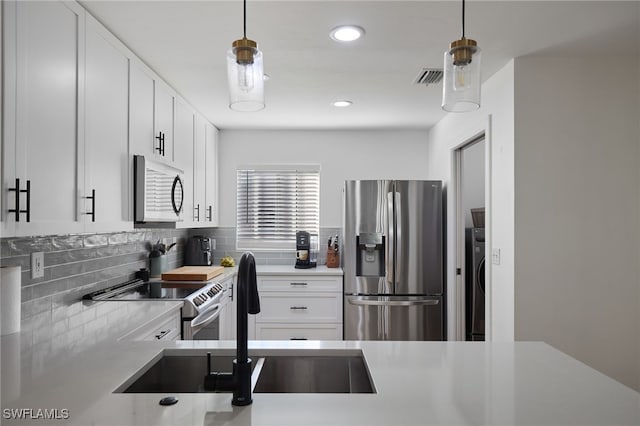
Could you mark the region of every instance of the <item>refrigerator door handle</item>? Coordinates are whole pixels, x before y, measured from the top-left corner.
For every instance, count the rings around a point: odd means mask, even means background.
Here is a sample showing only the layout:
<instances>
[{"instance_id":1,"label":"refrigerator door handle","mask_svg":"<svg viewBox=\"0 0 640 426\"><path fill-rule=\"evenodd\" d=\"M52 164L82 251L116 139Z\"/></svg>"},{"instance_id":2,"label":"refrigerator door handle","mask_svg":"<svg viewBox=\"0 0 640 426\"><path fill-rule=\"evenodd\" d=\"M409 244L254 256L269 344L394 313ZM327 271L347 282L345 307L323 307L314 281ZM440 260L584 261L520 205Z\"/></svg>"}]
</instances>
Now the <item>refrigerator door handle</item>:
<instances>
[{"instance_id":1,"label":"refrigerator door handle","mask_svg":"<svg viewBox=\"0 0 640 426\"><path fill-rule=\"evenodd\" d=\"M414 306L437 305L440 301L436 299L391 299L387 298L361 296L357 297L348 298L348 303L352 305L361 306Z\"/></svg>"},{"instance_id":2,"label":"refrigerator door handle","mask_svg":"<svg viewBox=\"0 0 640 426\"><path fill-rule=\"evenodd\" d=\"M393 192L388 192L386 201L387 207L387 236L388 234L387 248L386 269L387 282L393 286L395 282L395 224L393 205Z\"/></svg>"},{"instance_id":3,"label":"refrigerator door handle","mask_svg":"<svg viewBox=\"0 0 640 426\"><path fill-rule=\"evenodd\" d=\"M394 192L395 220L395 248L394 248L396 256L394 263L394 292L397 292L396 287L397 289L401 278L398 273L398 265L403 258L402 247L402 223L401 196L401 192Z\"/></svg>"}]
</instances>

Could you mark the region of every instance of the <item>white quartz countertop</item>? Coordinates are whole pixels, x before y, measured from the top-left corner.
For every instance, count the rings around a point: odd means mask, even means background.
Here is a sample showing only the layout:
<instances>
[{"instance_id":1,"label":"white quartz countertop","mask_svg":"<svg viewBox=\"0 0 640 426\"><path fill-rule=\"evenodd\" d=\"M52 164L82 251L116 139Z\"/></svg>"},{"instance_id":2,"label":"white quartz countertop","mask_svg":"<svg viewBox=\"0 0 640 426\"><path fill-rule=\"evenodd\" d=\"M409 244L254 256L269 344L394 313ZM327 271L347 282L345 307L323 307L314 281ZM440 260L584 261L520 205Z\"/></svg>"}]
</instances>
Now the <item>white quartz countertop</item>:
<instances>
[{"instance_id":1,"label":"white quartz countertop","mask_svg":"<svg viewBox=\"0 0 640 426\"><path fill-rule=\"evenodd\" d=\"M328 276L342 276L343 272L342 268L329 268L325 265L321 265L314 268L304 269L297 269L292 265L257 265L256 270L257 276L280 275Z\"/></svg>"},{"instance_id":2,"label":"white quartz countertop","mask_svg":"<svg viewBox=\"0 0 640 426\"><path fill-rule=\"evenodd\" d=\"M233 408L230 394L217 393L174 394L180 400L176 405L164 407L157 403L166 394L124 394L111 393L163 350L205 354L210 349L214 354L234 353L235 342L198 341L172 342L109 342L101 344L73 357L53 361L44 372L36 377L15 378L7 384L4 371L15 368L20 359L6 359L5 352L10 341L2 338L2 392L3 424L66 425L280 425L365 425L369 426L412 425L640 425L640 394L543 343L523 342L509 343L459 342L303 342L249 341L250 355L254 358L287 350L292 354L331 355L346 352L363 354L377 393L369 394L253 394L253 405ZM53 421L6 419L6 410L19 408L68 410L68 418Z\"/></svg>"}]
</instances>

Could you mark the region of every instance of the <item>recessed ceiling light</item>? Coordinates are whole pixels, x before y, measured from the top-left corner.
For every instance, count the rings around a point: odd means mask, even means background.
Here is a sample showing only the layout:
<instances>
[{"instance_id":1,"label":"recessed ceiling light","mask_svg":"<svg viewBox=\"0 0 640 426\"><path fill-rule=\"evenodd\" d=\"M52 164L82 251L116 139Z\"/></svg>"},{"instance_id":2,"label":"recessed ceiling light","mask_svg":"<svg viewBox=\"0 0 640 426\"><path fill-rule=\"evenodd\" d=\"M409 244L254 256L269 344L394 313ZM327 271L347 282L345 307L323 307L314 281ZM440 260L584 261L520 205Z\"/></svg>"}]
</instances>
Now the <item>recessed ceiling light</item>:
<instances>
[{"instance_id":1,"label":"recessed ceiling light","mask_svg":"<svg viewBox=\"0 0 640 426\"><path fill-rule=\"evenodd\" d=\"M337 107L341 108L351 106L353 102L348 100L337 100L332 103L333 107Z\"/></svg>"},{"instance_id":2,"label":"recessed ceiling light","mask_svg":"<svg viewBox=\"0 0 640 426\"><path fill-rule=\"evenodd\" d=\"M334 40L342 42L349 42L354 41L360 38L365 32L363 28L357 26L347 25L343 25L345 26L340 26L333 29L330 34L330 37Z\"/></svg>"}]
</instances>

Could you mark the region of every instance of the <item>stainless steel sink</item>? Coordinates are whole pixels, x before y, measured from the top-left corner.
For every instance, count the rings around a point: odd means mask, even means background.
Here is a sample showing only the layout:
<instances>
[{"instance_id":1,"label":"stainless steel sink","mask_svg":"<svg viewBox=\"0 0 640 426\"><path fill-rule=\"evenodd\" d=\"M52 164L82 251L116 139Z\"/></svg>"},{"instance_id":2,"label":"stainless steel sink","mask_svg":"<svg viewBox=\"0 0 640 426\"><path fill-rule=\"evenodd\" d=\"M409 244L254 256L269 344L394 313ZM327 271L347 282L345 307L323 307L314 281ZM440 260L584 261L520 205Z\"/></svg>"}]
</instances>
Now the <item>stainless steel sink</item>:
<instances>
[{"instance_id":1,"label":"stainless steel sink","mask_svg":"<svg viewBox=\"0 0 640 426\"><path fill-rule=\"evenodd\" d=\"M192 355L165 355L160 358L149 368L139 376L139 372L127 381L114 392L118 393L193 393L206 392L203 388L204 378L207 371L207 360L205 355L200 354ZM231 372L235 356L212 356L212 371L223 372ZM252 370L255 369L256 363L252 363Z\"/></svg>"},{"instance_id":2,"label":"stainless steel sink","mask_svg":"<svg viewBox=\"0 0 640 426\"><path fill-rule=\"evenodd\" d=\"M254 393L375 393L375 389L361 353L336 354L332 353L317 357L318 351L311 351L309 356L285 350L269 350L265 357L259 354L250 354L252 361L252 387ZM161 353L123 383L114 393L161 393L165 394L210 392L204 390L204 378L207 371L207 363L206 352L195 352L180 350L173 350ZM221 372L232 372L234 355L219 354L212 351L212 371Z\"/></svg>"},{"instance_id":3,"label":"stainless steel sink","mask_svg":"<svg viewBox=\"0 0 640 426\"><path fill-rule=\"evenodd\" d=\"M266 356L254 390L255 393L376 393L363 358L359 356Z\"/></svg>"}]
</instances>

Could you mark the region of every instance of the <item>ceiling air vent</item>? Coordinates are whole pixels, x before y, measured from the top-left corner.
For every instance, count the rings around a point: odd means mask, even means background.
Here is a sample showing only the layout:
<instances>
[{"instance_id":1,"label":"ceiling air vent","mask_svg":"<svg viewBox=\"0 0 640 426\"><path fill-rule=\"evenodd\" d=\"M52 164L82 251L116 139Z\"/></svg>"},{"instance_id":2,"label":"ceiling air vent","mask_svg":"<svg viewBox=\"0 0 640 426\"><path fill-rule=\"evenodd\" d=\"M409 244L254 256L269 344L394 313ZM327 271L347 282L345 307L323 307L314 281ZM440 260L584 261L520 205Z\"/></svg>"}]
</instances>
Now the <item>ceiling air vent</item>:
<instances>
[{"instance_id":1,"label":"ceiling air vent","mask_svg":"<svg viewBox=\"0 0 640 426\"><path fill-rule=\"evenodd\" d=\"M418 75L413 84L423 85L427 86L430 84L436 84L440 82L443 78L443 69L435 68L423 68Z\"/></svg>"}]
</instances>

